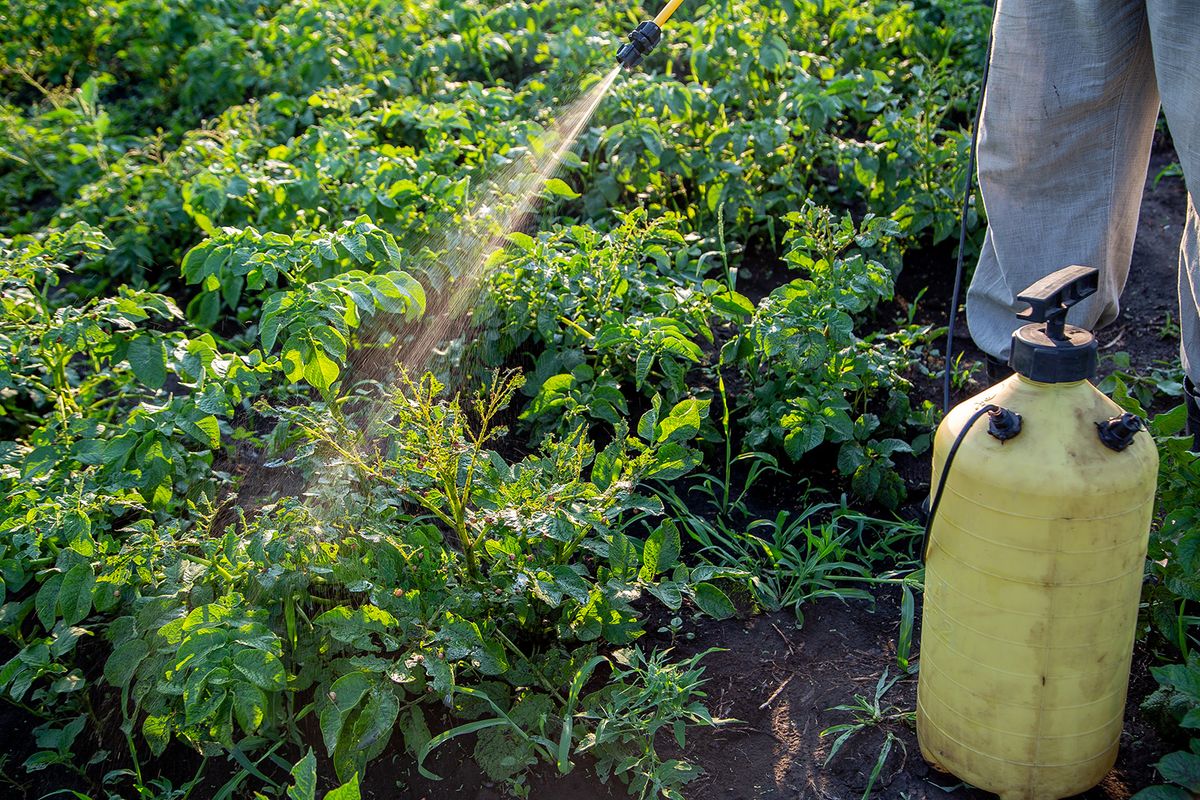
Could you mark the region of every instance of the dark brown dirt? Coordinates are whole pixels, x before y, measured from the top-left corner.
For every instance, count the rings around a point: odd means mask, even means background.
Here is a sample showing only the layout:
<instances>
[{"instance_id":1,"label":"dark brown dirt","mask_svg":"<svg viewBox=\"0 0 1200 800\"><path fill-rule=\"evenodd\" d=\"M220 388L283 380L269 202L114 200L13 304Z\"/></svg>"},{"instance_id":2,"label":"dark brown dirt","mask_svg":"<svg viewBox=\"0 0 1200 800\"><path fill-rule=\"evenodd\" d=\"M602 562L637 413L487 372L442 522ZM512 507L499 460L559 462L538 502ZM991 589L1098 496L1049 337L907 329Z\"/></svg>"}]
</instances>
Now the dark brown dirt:
<instances>
[{"instance_id":1,"label":"dark brown dirt","mask_svg":"<svg viewBox=\"0 0 1200 800\"><path fill-rule=\"evenodd\" d=\"M1179 245L1183 230L1187 196L1182 177L1163 177L1155 187L1155 178L1163 169L1177 161L1175 154L1168 144L1157 140L1145 186L1129 279L1121 300L1121 314L1113 324L1098 332L1102 355L1123 351L1128 352L1134 372L1144 372L1161 363L1177 365L1179 356L1177 278Z\"/></svg>"},{"instance_id":2,"label":"dark brown dirt","mask_svg":"<svg viewBox=\"0 0 1200 800\"><path fill-rule=\"evenodd\" d=\"M856 694L871 698L881 674L899 675L895 655L899 626L898 591L884 591L874 604L823 599L806 608L807 625L798 629L793 615L781 613L703 624L689 641L684 635L652 634L643 639L643 647L672 647L681 658L713 647L724 648L705 657L706 703L714 717L737 720L717 728L690 731L684 756L703 767L706 773L685 789L688 800L856 800L861 797L888 732L898 737L876 783L873 797L903 800L988 800L994 797L931 769L922 759L909 714L915 709L916 675L905 675L883 696L883 708L893 719L854 735L830 763L825 763L835 736L820 735L827 727L854 720L852 715L832 707L853 703ZM446 746L432 767L447 778L439 784L416 777L403 759L375 764L364 788L364 798L393 798L398 785L414 800L498 800L503 796L495 786L487 785L469 757L469 747ZM1166 749L1138 707L1153 687L1143 655L1138 653L1118 764L1100 785L1075 800L1124 800L1153 781L1153 764ZM544 769L532 779L530 796L545 800L595 800L626 797L622 786L600 784L583 765L562 778Z\"/></svg>"},{"instance_id":3,"label":"dark brown dirt","mask_svg":"<svg viewBox=\"0 0 1200 800\"><path fill-rule=\"evenodd\" d=\"M829 710L834 706L853 703L855 694L870 698L882 673L898 674L895 653L900 617L895 592L881 595L873 611L866 603L823 600L808 609L806 626L798 631L791 616L779 614L720 624L727 651L708 657L710 707L719 715L744 720L743 724L694 737L689 752L709 773L687 796L699 800L780 800L797 797L848 800L861 797L888 731L898 736L902 746L893 747L875 788L875 798L984 800L992 795L963 786L959 781L930 769L922 760L912 725L900 718L854 735L830 763L825 764L834 736L819 735L829 726L854 720L850 713ZM1136 680L1131 695L1121 760L1100 787L1079 797L1089 800L1121 800L1150 781L1153 769L1147 765L1161 753L1160 741L1139 715L1137 706L1152 687ZM884 709L896 714L915 709L916 675L903 677L883 696Z\"/></svg>"}]
</instances>

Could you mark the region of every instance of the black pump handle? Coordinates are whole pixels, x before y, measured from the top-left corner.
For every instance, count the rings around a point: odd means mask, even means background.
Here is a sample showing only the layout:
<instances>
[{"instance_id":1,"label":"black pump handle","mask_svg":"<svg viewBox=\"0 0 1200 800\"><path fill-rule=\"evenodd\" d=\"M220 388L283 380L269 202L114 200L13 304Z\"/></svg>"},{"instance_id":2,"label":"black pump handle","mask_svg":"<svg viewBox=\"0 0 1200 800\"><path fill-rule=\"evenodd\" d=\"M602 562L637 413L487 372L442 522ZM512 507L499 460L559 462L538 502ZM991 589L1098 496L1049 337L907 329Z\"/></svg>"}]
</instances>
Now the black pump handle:
<instances>
[{"instance_id":1,"label":"black pump handle","mask_svg":"<svg viewBox=\"0 0 1200 800\"><path fill-rule=\"evenodd\" d=\"M1032 323L1045 322L1048 339L1065 342L1064 326L1066 313L1069 308L1098 290L1099 270L1090 267L1074 265L1059 270L1041 279L1017 295L1016 300L1030 304L1030 309L1018 313L1018 317Z\"/></svg>"}]
</instances>

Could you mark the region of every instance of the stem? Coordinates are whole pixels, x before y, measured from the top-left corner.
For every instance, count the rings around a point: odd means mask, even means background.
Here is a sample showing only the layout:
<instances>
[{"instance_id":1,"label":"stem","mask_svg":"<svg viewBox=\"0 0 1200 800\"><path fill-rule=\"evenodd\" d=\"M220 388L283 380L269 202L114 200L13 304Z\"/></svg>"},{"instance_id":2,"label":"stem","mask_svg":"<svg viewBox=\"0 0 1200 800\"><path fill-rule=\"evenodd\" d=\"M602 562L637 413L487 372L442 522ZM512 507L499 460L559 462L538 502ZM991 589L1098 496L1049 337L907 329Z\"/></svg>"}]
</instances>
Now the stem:
<instances>
[{"instance_id":1,"label":"stem","mask_svg":"<svg viewBox=\"0 0 1200 800\"><path fill-rule=\"evenodd\" d=\"M196 786L198 784L207 764L208 756L205 756L198 767L196 773L191 781L188 783L187 788L181 800L187 800Z\"/></svg>"},{"instance_id":2,"label":"stem","mask_svg":"<svg viewBox=\"0 0 1200 800\"><path fill-rule=\"evenodd\" d=\"M594 338L594 335L572 320L563 315L559 315L558 320L572 328L589 340Z\"/></svg>"},{"instance_id":3,"label":"stem","mask_svg":"<svg viewBox=\"0 0 1200 800\"><path fill-rule=\"evenodd\" d=\"M465 519L465 502L461 499L456 480L449 476L444 476L442 481L445 493L454 517L450 518L438 509L435 513L452 527L457 537L465 559L468 578L474 581L479 577L477 560L474 553L474 543L466 528Z\"/></svg>"},{"instance_id":4,"label":"stem","mask_svg":"<svg viewBox=\"0 0 1200 800\"><path fill-rule=\"evenodd\" d=\"M207 567L216 571L221 577L224 580L231 583L234 581L234 576L217 563L210 559L186 553L181 553L181 558L186 561Z\"/></svg>"},{"instance_id":5,"label":"stem","mask_svg":"<svg viewBox=\"0 0 1200 800\"><path fill-rule=\"evenodd\" d=\"M132 761L138 785L141 786L144 782L140 762L137 751L136 744L132 735L132 725L133 719L128 716L125 708L127 700L128 690L127 686L123 688L122 697L122 711L126 721L129 724L121 726Z\"/></svg>"},{"instance_id":6,"label":"stem","mask_svg":"<svg viewBox=\"0 0 1200 800\"><path fill-rule=\"evenodd\" d=\"M1178 644L1181 652L1185 658L1188 656L1188 650L1186 636L1186 628L1184 623L1185 613L1184 615L1186 600L1181 598L1179 601L1179 609L1177 615L1177 630Z\"/></svg>"},{"instance_id":7,"label":"stem","mask_svg":"<svg viewBox=\"0 0 1200 800\"><path fill-rule=\"evenodd\" d=\"M722 513L728 514L731 476L732 448L729 410L724 382L718 364L718 389L721 397L723 410L722 421L725 437L724 482L723 481Z\"/></svg>"},{"instance_id":8,"label":"stem","mask_svg":"<svg viewBox=\"0 0 1200 800\"><path fill-rule=\"evenodd\" d=\"M566 706L567 702L556 688L544 675L540 670L537 665L530 657L526 655L497 627L495 633L504 646L508 648L513 654L529 665L532 671L542 684L543 688L549 692L561 703Z\"/></svg>"}]
</instances>

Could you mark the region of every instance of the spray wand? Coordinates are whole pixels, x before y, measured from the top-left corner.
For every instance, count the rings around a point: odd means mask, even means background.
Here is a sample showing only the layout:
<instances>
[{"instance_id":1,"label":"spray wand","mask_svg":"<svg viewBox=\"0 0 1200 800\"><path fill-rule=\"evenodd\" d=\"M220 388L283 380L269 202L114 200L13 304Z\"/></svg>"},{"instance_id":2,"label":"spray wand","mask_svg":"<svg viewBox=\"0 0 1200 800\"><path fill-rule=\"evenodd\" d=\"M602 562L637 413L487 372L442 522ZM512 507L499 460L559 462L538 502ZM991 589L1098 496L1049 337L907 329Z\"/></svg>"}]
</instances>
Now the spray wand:
<instances>
[{"instance_id":1,"label":"spray wand","mask_svg":"<svg viewBox=\"0 0 1200 800\"><path fill-rule=\"evenodd\" d=\"M621 46L617 52L617 61L625 70L631 70L653 51L661 39L662 28L682 2L682 0L669 0L654 19L641 22L629 35L629 42Z\"/></svg>"}]
</instances>

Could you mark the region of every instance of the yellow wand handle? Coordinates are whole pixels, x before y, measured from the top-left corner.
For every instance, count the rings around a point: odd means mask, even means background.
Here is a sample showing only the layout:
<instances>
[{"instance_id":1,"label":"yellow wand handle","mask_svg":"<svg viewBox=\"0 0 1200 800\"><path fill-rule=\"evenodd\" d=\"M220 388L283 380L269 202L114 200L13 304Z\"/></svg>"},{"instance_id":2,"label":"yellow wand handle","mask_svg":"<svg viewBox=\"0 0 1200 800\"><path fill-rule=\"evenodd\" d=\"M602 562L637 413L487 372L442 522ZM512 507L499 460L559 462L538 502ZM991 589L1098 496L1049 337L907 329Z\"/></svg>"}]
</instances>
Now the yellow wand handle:
<instances>
[{"instance_id":1,"label":"yellow wand handle","mask_svg":"<svg viewBox=\"0 0 1200 800\"><path fill-rule=\"evenodd\" d=\"M681 4L683 0L668 0L667 3L653 20L658 27L662 28Z\"/></svg>"}]
</instances>

